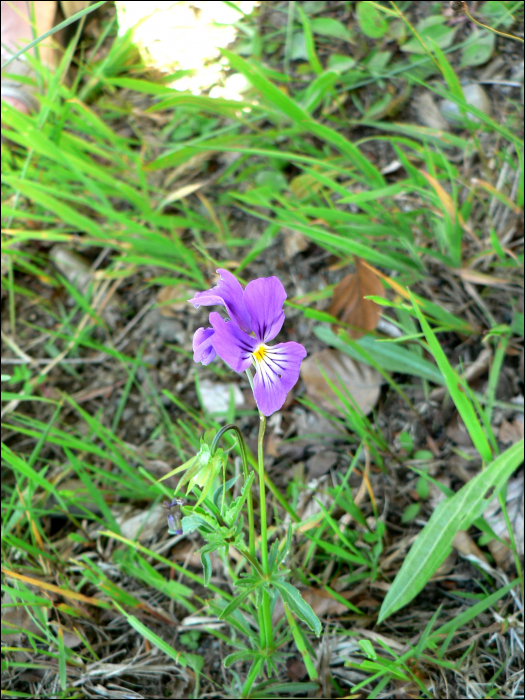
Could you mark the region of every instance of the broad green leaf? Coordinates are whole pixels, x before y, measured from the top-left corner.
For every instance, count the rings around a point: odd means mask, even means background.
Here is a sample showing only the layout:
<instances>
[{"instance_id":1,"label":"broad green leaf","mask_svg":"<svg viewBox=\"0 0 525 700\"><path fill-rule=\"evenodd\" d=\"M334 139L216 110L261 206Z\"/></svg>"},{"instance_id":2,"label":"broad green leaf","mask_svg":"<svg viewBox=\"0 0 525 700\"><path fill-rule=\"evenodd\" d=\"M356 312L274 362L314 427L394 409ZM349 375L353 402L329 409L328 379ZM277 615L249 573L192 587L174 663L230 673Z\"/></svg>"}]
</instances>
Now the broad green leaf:
<instances>
[{"instance_id":1,"label":"broad green leaf","mask_svg":"<svg viewBox=\"0 0 525 700\"><path fill-rule=\"evenodd\" d=\"M437 507L416 540L389 590L380 610L379 621L380 623L397 610L409 603L423 588L451 551L453 538L459 530L467 530L475 519L481 515L491 499L486 497L492 488L501 488L523 459L523 439L498 457L485 469L467 483L452 497L441 502Z\"/></svg>"},{"instance_id":2,"label":"broad green leaf","mask_svg":"<svg viewBox=\"0 0 525 700\"><path fill-rule=\"evenodd\" d=\"M434 15L419 23L417 28L420 37L427 48L427 50L423 47L419 39L414 37L406 43L401 46L401 50L408 53L423 54L427 53L431 48L427 40L429 39L436 43L440 48L447 48L452 44L457 27L450 27L444 23L445 19L438 15Z\"/></svg>"},{"instance_id":3,"label":"broad green leaf","mask_svg":"<svg viewBox=\"0 0 525 700\"><path fill-rule=\"evenodd\" d=\"M495 39L495 34L492 32L480 31L475 28L470 37L471 41L462 48L461 55L460 67L474 66L481 65L487 62L490 58L494 49Z\"/></svg>"},{"instance_id":4,"label":"broad green leaf","mask_svg":"<svg viewBox=\"0 0 525 700\"><path fill-rule=\"evenodd\" d=\"M497 0L487 0L481 7L479 11L488 21L491 27L500 25L504 27L511 27L514 23L516 21L509 8L509 5L513 5L515 9L519 3L513 3Z\"/></svg>"},{"instance_id":5,"label":"broad green leaf","mask_svg":"<svg viewBox=\"0 0 525 700\"><path fill-rule=\"evenodd\" d=\"M339 54L331 54L328 59L328 67L332 70L340 72L344 72L349 70L354 66L356 62L354 58L347 56Z\"/></svg>"},{"instance_id":6,"label":"broad green leaf","mask_svg":"<svg viewBox=\"0 0 525 700\"><path fill-rule=\"evenodd\" d=\"M381 38L388 30L388 24L383 15L371 2L359 2L357 5L357 17L360 28L365 35L372 38Z\"/></svg>"},{"instance_id":7,"label":"broad green leaf","mask_svg":"<svg viewBox=\"0 0 525 700\"><path fill-rule=\"evenodd\" d=\"M291 584L283 581L277 582L273 581L274 585L280 592L283 600L298 617L309 626L312 631L318 636L321 634L322 626L320 621L309 604L303 599L299 591Z\"/></svg>"},{"instance_id":8,"label":"broad green leaf","mask_svg":"<svg viewBox=\"0 0 525 700\"><path fill-rule=\"evenodd\" d=\"M352 41L352 37L351 33L340 21L324 17L322 18L318 18L311 20L310 25L313 32L320 35L348 41Z\"/></svg>"}]
</instances>

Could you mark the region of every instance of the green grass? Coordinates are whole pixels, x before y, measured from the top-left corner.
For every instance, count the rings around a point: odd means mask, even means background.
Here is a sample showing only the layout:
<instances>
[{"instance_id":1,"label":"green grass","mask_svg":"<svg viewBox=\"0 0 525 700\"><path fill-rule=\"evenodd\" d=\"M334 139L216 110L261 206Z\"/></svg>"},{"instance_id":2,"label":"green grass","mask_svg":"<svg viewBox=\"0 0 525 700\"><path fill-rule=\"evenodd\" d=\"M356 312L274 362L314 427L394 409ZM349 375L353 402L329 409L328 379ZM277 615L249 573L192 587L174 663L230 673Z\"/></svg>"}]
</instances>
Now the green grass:
<instances>
[{"instance_id":1,"label":"green grass","mask_svg":"<svg viewBox=\"0 0 525 700\"><path fill-rule=\"evenodd\" d=\"M126 664L137 651L160 650L165 679L176 667L193 698L207 691L223 696L273 697L316 690L322 649L301 616L294 616L293 595L283 582L284 613L275 625L275 676L262 681L256 594L231 595L247 563L222 554L211 579L184 553L176 561L166 543L160 502L173 494L158 478L194 455L203 432L221 424L203 410L198 367L192 404L151 364L149 336L130 343L131 330L121 338L108 320L107 305L115 302L125 323L138 321L149 289L174 285L185 300L189 290L205 289L215 268L227 264L244 282L251 278L250 265L261 263L277 249L281 229L296 230L342 266L358 255L379 271L385 289L384 314L402 333L393 340L376 331L354 341L345 326L318 307L335 285L288 301L288 309L312 325L317 339L379 370L405 414L426 420L411 392L420 385L427 401L434 386L442 387L464 423L481 465L463 486L446 487L427 469L433 455L401 452L388 439L381 409L365 417L342 384L330 383L345 409L337 420L301 396L303 407L339 424L346 467L316 493L316 508L306 522L298 508L309 486L295 476L285 492L266 474L274 522L269 535L285 541L288 526L293 537L287 561L294 583L322 593L346 612L322 618L324 635L343 644L339 664L359 671L361 682L331 675L332 695L364 692L372 699L402 683L422 697L439 697L430 679L437 670L449 679L469 679L482 629L502 620L500 666L484 676L483 695L505 697L500 676L523 591L521 559L511 527L505 543L482 516L490 500L497 495L507 524L506 486L522 460L523 440L503 450L493 426L496 412L510 408L495 392L524 332L518 304L523 251L501 242L500 220L523 210L521 116L509 100L507 111L489 116L465 103L457 56L468 56L469 40L456 43L448 24L431 36L412 24L414 3L366 4L340 3L346 24L317 12L313 3L289 3L283 29L261 34L253 17L239 18L245 43L224 53L232 70L245 76L250 86L242 102L174 93L142 70L129 36L118 38L110 21L99 40L110 48L100 59L97 44L79 53L77 30L54 76L33 60L39 83L45 86L38 115L26 116L2 103L2 182L4 339L3 393L2 566L5 597L3 666L6 696L33 697L36 680L16 680L26 670L53 678L38 696L82 697L82 678L103 679L99 665L111 659L113 629L128 635ZM502 574L495 562L471 559L469 587L457 580L438 606L433 577L451 552L457 531L502 542L512 552L512 575ZM448 133L391 117L394 94L408 97L424 87L480 119ZM506 278L500 301L508 320L495 323L490 284L481 287L467 311L451 301L462 270L483 273L487 279ZM91 258L107 251L84 291L52 266L50 252L55 243ZM451 345L489 346L494 354L485 387L472 387L451 357ZM416 509L407 496L396 526L377 506L386 483L400 484L396 471L418 480ZM117 98L123 89L145 97L144 124L127 137L117 133L117 124L135 119L132 103ZM483 20L506 31L521 4L507 2L499 15L489 2L481 6ZM284 682L286 654L297 651L306 667L304 681ZM362 59L352 63L326 56L332 41L348 41ZM179 621L198 618L206 645L188 646ZM210 669L206 643L224 651L227 679ZM251 237L238 234L232 211L259 223L261 233ZM401 167L392 177L370 154L384 146ZM121 390L118 402L81 396L102 385ZM255 411L237 411L232 400L225 419L252 427ZM223 445L231 449L226 478L233 477L240 447L229 432ZM187 371L189 343L170 346L170 358ZM131 441L124 424L140 410L145 432ZM215 176L205 164L225 153L237 154ZM388 563L398 538L413 540L395 566ZM428 503L429 486L441 489L444 497L434 510ZM78 76L70 85L64 79L71 62L77 62ZM136 515L143 519L131 538L125 524ZM184 194L185 185L211 180L195 194ZM465 163L476 163L479 186L472 183ZM431 293L431 278L442 280L446 294ZM502 191L494 190L503 167L510 173ZM232 379L222 364L209 366L220 378ZM356 503L356 483L367 487L367 498ZM417 594L427 595L421 615ZM297 36L305 51L297 58ZM350 119L342 106L352 103Z\"/></svg>"}]
</instances>

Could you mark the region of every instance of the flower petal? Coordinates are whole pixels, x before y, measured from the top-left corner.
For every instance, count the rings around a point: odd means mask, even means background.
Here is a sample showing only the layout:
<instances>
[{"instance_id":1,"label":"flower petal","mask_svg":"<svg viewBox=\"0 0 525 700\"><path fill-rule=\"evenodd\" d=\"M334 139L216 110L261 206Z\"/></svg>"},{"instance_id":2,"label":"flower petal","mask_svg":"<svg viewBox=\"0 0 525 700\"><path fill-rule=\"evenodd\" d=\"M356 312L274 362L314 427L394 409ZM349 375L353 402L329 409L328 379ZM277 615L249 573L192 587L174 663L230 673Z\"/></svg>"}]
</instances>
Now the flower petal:
<instances>
[{"instance_id":1,"label":"flower petal","mask_svg":"<svg viewBox=\"0 0 525 700\"><path fill-rule=\"evenodd\" d=\"M193 358L195 362L201 362L204 366L209 364L216 358L216 352L213 347L212 340L214 333L213 328L206 328L200 327L195 333L193 337L193 349L194 353Z\"/></svg>"},{"instance_id":2,"label":"flower petal","mask_svg":"<svg viewBox=\"0 0 525 700\"><path fill-rule=\"evenodd\" d=\"M251 318L251 327L255 334L258 341L263 343L273 339L279 333L284 321L283 303L287 296L281 281L276 277L256 279L247 284L244 294L244 304Z\"/></svg>"},{"instance_id":3,"label":"flower petal","mask_svg":"<svg viewBox=\"0 0 525 700\"><path fill-rule=\"evenodd\" d=\"M206 291L196 293L193 299L188 300L197 308L201 305L206 306L219 304L225 306L231 319L242 329L248 333L252 332L250 321L250 317L244 303L243 296L244 292L240 283L229 271L220 268L216 270L220 275L220 279L217 285L211 289Z\"/></svg>"},{"instance_id":4,"label":"flower petal","mask_svg":"<svg viewBox=\"0 0 525 700\"><path fill-rule=\"evenodd\" d=\"M265 347L262 359L256 362L257 370L254 379L254 395L259 409L264 415L268 416L281 408L285 401L287 393L298 381L301 362L307 354L305 349L301 344L294 342L287 342L270 347Z\"/></svg>"},{"instance_id":5,"label":"flower petal","mask_svg":"<svg viewBox=\"0 0 525 700\"><path fill-rule=\"evenodd\" d=\"M217 354L236 372L243 372L252 364L252 353L257 345L256 339L250 336L242 330L233 322L227 322L216 312L211 312L209 318L215 332L213 339L213 346Z\"/></svg>"}]
</instances>

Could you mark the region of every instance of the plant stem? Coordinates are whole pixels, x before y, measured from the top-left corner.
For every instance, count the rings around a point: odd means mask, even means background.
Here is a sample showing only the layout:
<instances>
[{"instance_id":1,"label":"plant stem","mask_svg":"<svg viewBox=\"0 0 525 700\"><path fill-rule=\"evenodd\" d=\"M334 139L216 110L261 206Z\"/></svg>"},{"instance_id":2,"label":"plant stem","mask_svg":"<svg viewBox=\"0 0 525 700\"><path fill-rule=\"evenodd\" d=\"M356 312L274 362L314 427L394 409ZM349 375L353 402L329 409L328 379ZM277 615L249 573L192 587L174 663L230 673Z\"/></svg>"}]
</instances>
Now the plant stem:
<instances>
[{"instance_id":1,"label":"plant stem","mask_svg":"<svg viewBox=\"0 0 525 700\"><path fill-rule=\"evenodd\" d=\"M266 579L269 580L268 551L267 524L265 486L264 459L263 441L266 424L266 417L260 412L260 421L258 439L258 466L260 498L261 546L261 558L263 573ZM266 633L266 652L269 657L274 652L273 638L273 632L271 618L271 614L270 597L268 591L263 591L263 616Z\"/></svg>"},{"instance_id":2,"label":"plant stem","mask_svg":"<svg viewBox=\"0 0 525 700\"><path fill-rule=\"evenodd\" d=\"M212 443L210 450L213 455L220 439L225 432L232 430L236 432L241 453L244 481L248 480L249 472L249 467L246 446L240 429L234 424L228 424L218 431ZM247 495L248 525L249 541L249 549L252 561L255 557L254 514L253 505L252 494L250 489Z\"/></svg>"},{"instance_id":3,"label":"plant stem","mask_svg":"<svg viewBox=\"0 0 525 700\"><path fill-rule=\"evenodd\" d=\"M481 27L501 36L519 41L519 42L524 43L524 39L520 37L502 32L482 23L474 18L470 13L466 4L466 2L462 2L462 10L467 17L474 23Z\"/></svg>"}]
</instances>

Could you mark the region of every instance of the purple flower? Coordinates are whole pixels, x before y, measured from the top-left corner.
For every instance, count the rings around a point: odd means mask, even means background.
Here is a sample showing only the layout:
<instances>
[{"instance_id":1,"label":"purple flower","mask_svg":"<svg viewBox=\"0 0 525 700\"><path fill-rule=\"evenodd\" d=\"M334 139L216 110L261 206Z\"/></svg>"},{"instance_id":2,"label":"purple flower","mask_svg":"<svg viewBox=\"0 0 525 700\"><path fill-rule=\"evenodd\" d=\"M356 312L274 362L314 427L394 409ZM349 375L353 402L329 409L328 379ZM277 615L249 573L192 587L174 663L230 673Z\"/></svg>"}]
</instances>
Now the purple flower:
<instances>
[{"instance_id":1,"label":"purple flower","mask_svg":"<svg viewBox=\"0 0 525 700\"><path fill-rule=\"evenodd\" d=\"M267 417L283 406L287 394L298 380L301 361L306 355L305 347L295 342L282 343L272 346L266 344L279 333L284 321L283 303L287 296L283 286L277 277L259 278L247 284L245 291L232 273L219 268L220 280L216 287L196 294L190 301L196 309L200 306L223 305L231 318L225 320L216 312L212 312L209 317L212 328L199 328L195 333L193 341L194 361L208 365L218 354L234 371L243 372L253 364L257 367L254 379L254 394L259 410Z\"/></svg>"}]
</instances>

